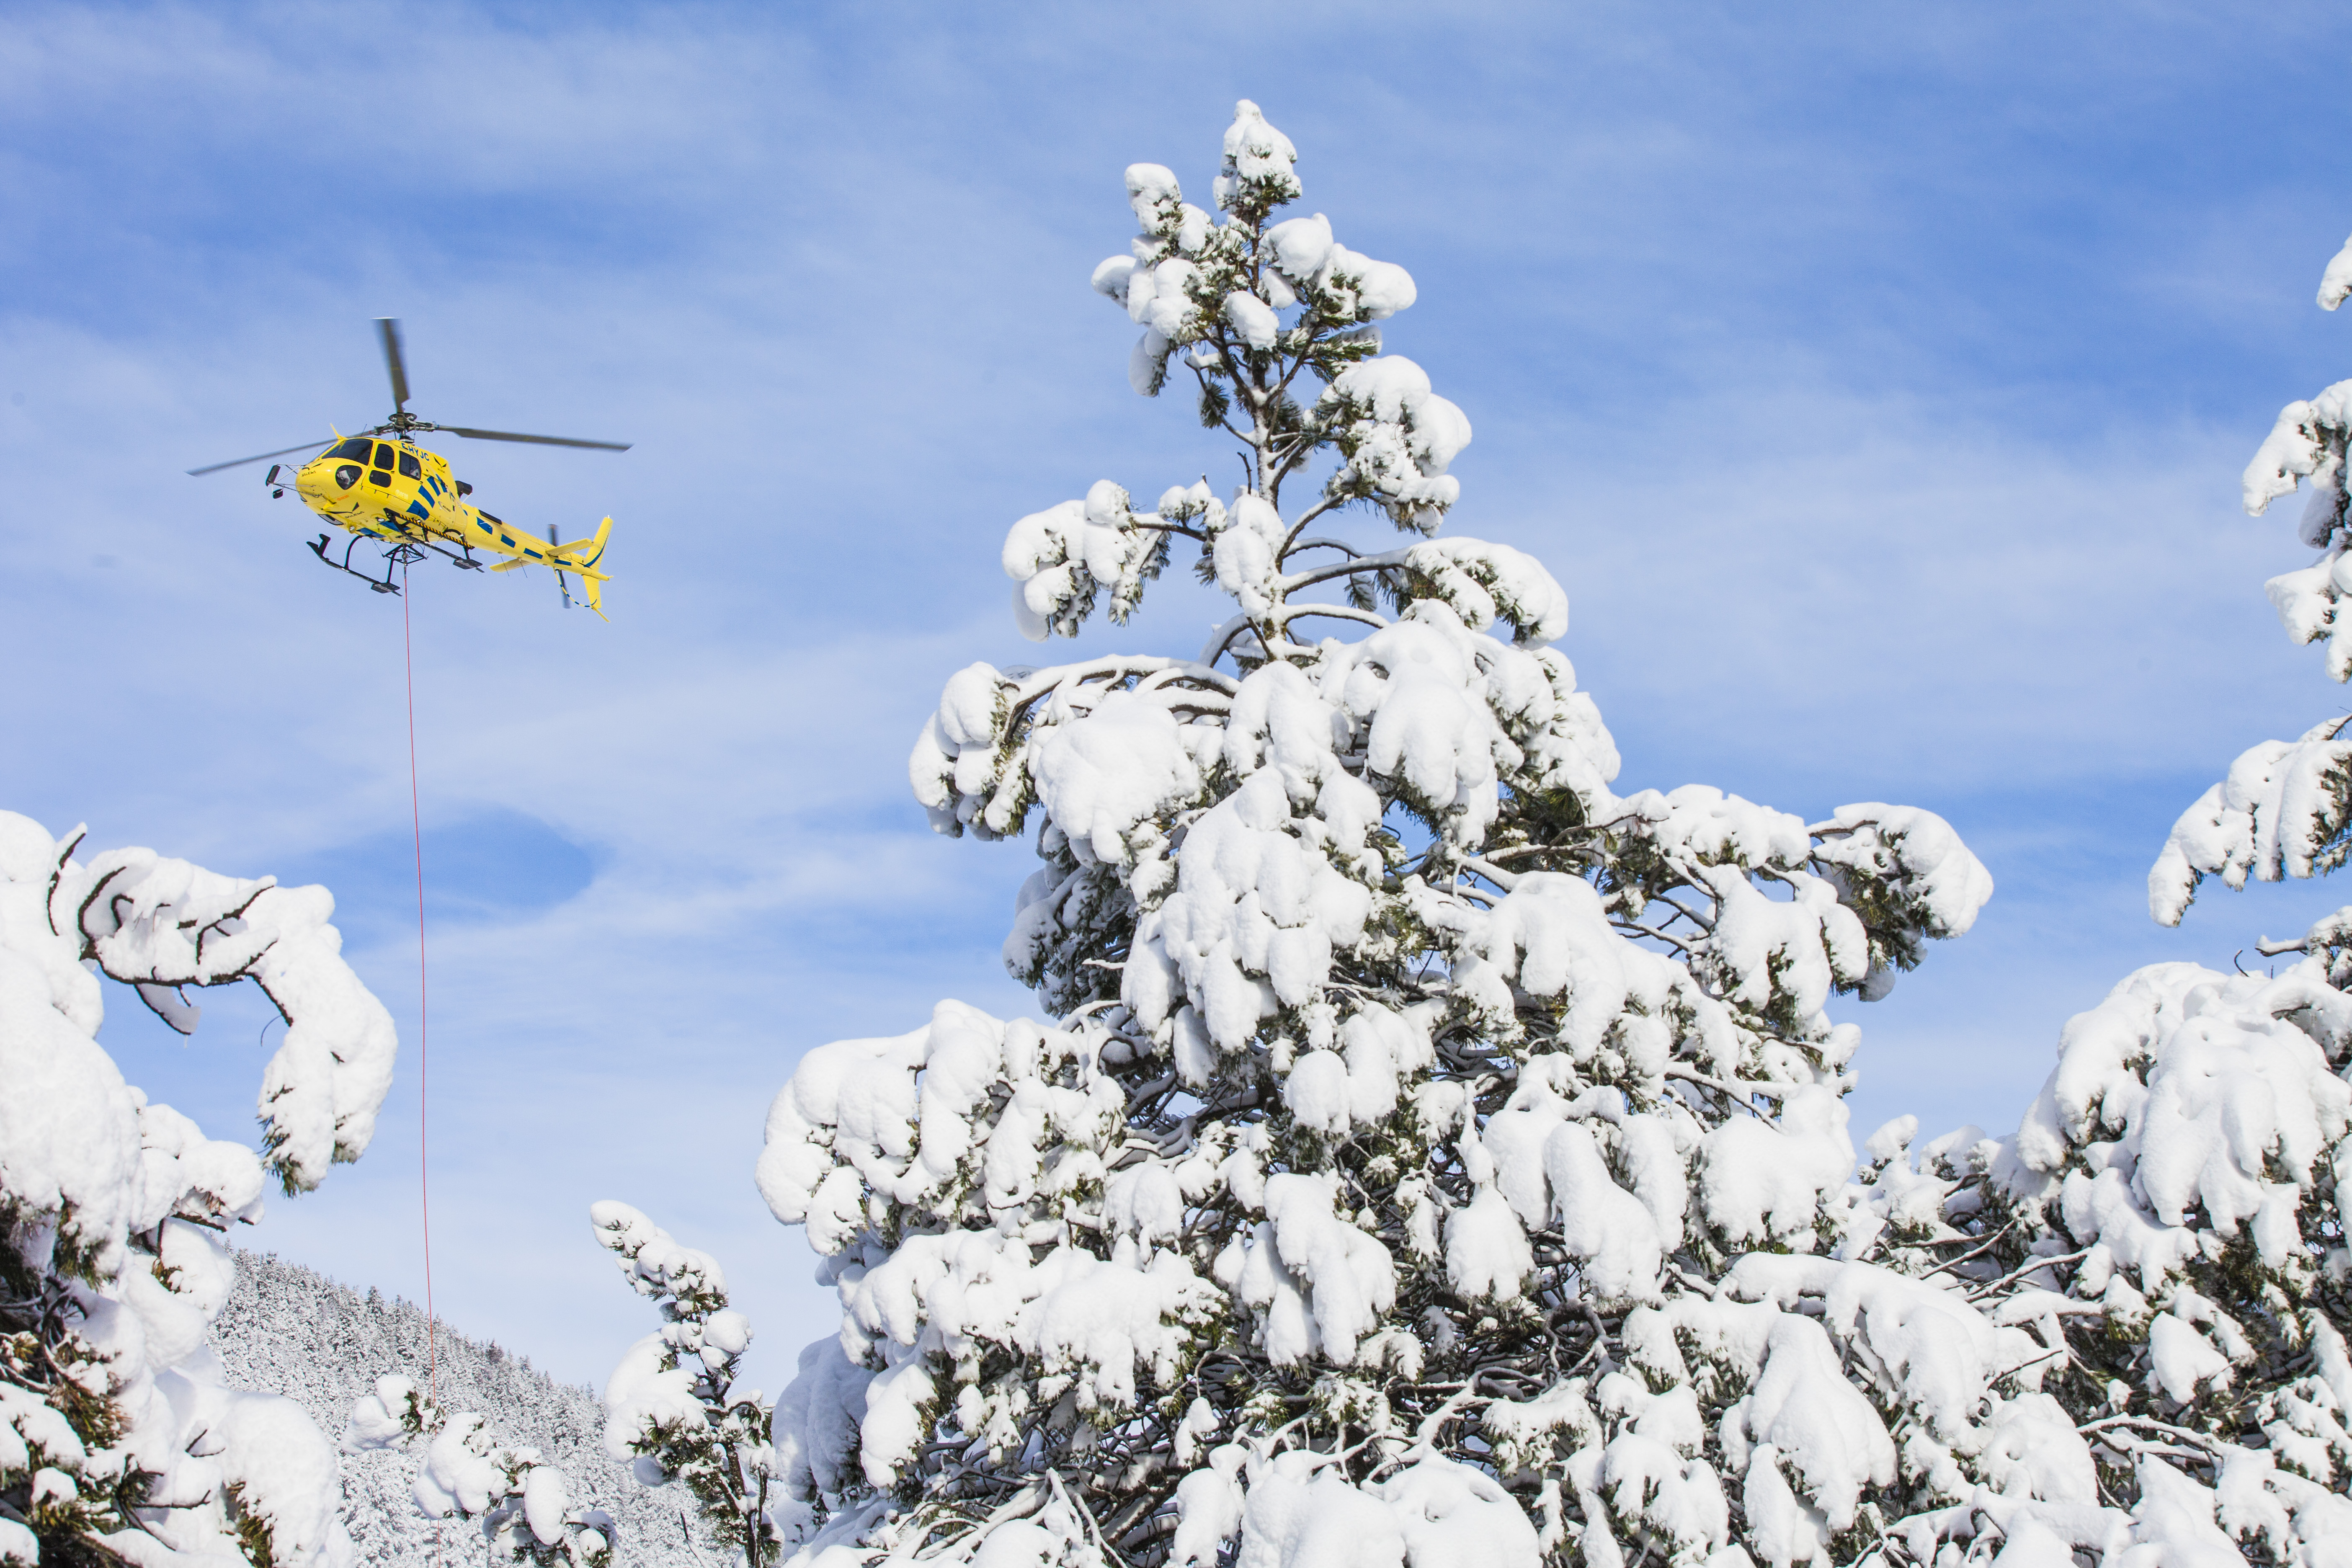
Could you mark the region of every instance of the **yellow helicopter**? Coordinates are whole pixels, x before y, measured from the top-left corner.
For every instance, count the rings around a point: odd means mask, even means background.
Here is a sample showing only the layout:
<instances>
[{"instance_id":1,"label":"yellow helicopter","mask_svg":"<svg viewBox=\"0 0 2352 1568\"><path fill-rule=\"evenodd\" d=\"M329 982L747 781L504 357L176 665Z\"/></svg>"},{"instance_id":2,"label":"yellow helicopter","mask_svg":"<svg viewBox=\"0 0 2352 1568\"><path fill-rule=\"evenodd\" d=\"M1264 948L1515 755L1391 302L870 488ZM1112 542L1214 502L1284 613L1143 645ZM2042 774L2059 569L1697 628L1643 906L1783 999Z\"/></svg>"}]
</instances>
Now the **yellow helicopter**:
<instances>
[{"instance_id":1,"label":"yellow helicopter","mask_svg":"<svg viewBox=\"0 0 2352 1568\"><path fill-rule=\"evenodd\" d=\"M601 585L609 576L598 569L613 523L607 516L592 536L563 543L555 529L543 540L467 502L472 485L454 479L444 458L411 439L415 431L441 431L462 437L621 451L629 444L439 426L407 412L408 391L399 321L384 317L376 321L395 404L391 418L368 432L339 438L288 474L286 465L273 464L264 480L277 498L289 486L313 512L352 534L340 562L331 557L331 535L324 532L308 546L325 564L353 575L379 593L398 594L393 569L434 552L463 569L482 570L476 550L508 558L488 568L498 573L539 563L553 570L566 607L573 604L568 575L581 578L583 602L601 617ZM351 566L351 553L362 538L385 544L386 574L381 581ZM195 477L311 448L306 445L189 470Z\"/></svg>"}]
</instances>

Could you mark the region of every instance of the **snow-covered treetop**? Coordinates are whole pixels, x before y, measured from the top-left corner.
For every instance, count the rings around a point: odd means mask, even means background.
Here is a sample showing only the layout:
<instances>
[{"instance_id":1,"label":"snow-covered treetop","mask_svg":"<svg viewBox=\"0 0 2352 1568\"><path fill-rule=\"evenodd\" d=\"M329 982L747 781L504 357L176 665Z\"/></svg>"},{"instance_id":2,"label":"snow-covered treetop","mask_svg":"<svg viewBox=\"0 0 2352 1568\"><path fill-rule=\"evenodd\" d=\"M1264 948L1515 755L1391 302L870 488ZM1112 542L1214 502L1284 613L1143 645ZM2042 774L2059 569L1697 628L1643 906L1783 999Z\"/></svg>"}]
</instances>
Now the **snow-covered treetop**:
<instances>
[{"instance_id":1,"label":"snow-covered treetop","mask_svg":"<svg viewBox=\"0 0 2352 1568\"><path fill-rule=\"evenodd\" d=\"M1239 600L1264 643L1284 641L1291 621L1344 611L1286 605L1290 593L1340 574L1285 571L1294 560L1345 548L1303 535L1318 516L1354 500L1375 503L1401 527L1432 532L1460 494L1448 468L1472 437L1468 420L1408 358L1381 355L1380 322L1413 304L1416 286L1403 268L1349 250L1322 215L1270 222L1274 211L1301 197L1291 143L1244 100L1227 135L1214 195L1223 221L1184 201L1175 174L1157 163L1129 168L1125 185L1141 230L1126 253L1097 267L1092 284L1144 328L1129 363L1135 390L1156 396L1179 367L1196 385L1202 423L1240 440L1248 479L1229 507L1202 482L1168 487L1149 513L1113 481L1016 523L1005 544L1004 567L1019 584L1015 611L1027 636L1073 635L1105 593L1112 617L1123 624L1179 533L1202 545L1202 570ZM1565 632L1565 602L1547 574L1513 551L1487 559L1441 552L1382 562L1401 584L1411 574L1444 579L1465 620L1482 629L1502 614L1531 639L1547 642ZM1316 501L1286 524L1280 513L1284 487L1327 447L1341 458Z\"/></svg>"}]
</instances>

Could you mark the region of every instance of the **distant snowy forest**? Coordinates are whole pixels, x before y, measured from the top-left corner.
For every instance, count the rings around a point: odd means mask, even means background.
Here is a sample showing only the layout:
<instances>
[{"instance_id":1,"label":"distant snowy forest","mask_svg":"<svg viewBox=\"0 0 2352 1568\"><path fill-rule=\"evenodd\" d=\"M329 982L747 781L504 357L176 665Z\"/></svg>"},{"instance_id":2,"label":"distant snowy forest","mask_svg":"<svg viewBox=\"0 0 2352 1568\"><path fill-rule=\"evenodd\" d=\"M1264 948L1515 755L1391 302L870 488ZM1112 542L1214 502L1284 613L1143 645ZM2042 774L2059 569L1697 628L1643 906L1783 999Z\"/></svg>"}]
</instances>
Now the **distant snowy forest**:
<instances>
[{"instance_id":1,"label":"distant snowy forest","mask_svg":"<svg viewBox=\"0 0 2352 1568\"><path fill-rule=\"evenodd\" d=\"M1419 290L1403 267L1349 249L1326 215L1276 216L1303 198L1293 143L1245 100L1224 134L1209 210L1159 163L1125 171L1138 235L1090 282L1128 321L1132 390L1178 395L1240 456L1243 483L1133 491L1112 478L1013 522L1002 551L1017 626L1037 643L1132 616L1181 547L1234 608L1200 649L955 671L911 751L911 790L939 832L1034 847L1003 954L1043 1017L1005 1019L943 1000L921 1029L809 1050L772 1105L755 1181L778 1220L804 1227L842 1312L772 1404L736 1384L752 1331L718 1262L621 1201L592 1205L594 1235L659 1318L594 1398L452 1338L426 1376L419 1316L226 1247L268 1186L303 1192L365 1152L392 1075L391 1020L343 963L325 889L280 888L0 819L0 1562L295 1564L427 1561L432 1525L495 1560L1005 1568L1750 1568L1825 1563L1916 1568L2352 1568L2351 909L2264 950L2274 973L2154 964L2053 1032L2056 1068L2011 1130L1848 1126L1864 1033L1850 1015L1973 926L1992 879L1948 822L1912 805L1821 802L1799 816L1694 784L1618 794L1618 745L1564 654L1570 596L1541 563L1510 547L1446 533L1472 422L1385 338ZM2249 749L2151 850L2150 913L2173 924L2203 886L2324 874L2352 852L2352 724ZM190 1030L189 988L255 980L289 1023L260 1084L261 1147L215 1139L126 1083L100 1043L105 976ZM2286 406L2244 475L2249 511L2301 489L2312 564L2267 585L2288 635L2352 678L2352 381ZM2351 244L2322 275L2321 306L2352 296Z\"/></svg>"},{"instance_id":2,"label":"distant snowy forest","mask_svg":"<svg viewBox=\"0 0 2352 1568\"><path fill-rule=\"evenodd\" d=\"M268 1254L238 1253L236 1284L212 1326L211 1341L227 1379L241 1387L288 1396L326 1431L340 1431L352 1407L383 1375L404 1373L424 1382L427 1367L426 1321L421 1306L371 1290L364 1295ZM434 1336L435 1373L446 1403L484 1413L516 1441L536 1447L576 1481L582 1499L612 1513L618 1522L619 1561L658 1568L707 1568L720 1559L690 1533L692 1514L677 1492L647 1491L603 1450L604 1413L597 1390L559 1383L531 1366L528 1356L465 1337L445 1322ZM413 1503L414 1468L396 1453L375 1449L343 1458L341 1517L361 1563L395 1568L428 1568L437 1561L461 1564L483 1560L484 1542L466 1525L429 1521Z\"/></svg>"}]
</instances>

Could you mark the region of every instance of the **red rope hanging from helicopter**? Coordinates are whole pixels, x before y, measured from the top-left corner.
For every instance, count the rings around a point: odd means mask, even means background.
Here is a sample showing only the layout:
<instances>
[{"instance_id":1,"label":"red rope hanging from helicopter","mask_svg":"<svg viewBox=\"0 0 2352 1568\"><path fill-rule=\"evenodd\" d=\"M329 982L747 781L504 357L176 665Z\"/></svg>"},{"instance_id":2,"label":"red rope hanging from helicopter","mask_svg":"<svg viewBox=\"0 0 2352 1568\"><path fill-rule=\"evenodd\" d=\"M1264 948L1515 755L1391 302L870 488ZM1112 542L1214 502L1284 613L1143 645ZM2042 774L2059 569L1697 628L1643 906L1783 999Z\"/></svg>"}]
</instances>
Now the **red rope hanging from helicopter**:
<instances>
[{"instance_id":1,"label":"red rope hanging from helicopter","mask_svg":"<svg viewBox=\"0 0 2352 1568\"><path fill-rule=\"evenodd\" d=\"M404 650L406 677L406 703L417 903L419 1002L418 1053L420 1131L419 1137L420 1202L424 1247L425 1289L427 1318L428 1394L437 1406L437 1363L432 1277L429 1207L428 1050L429 1037L425 892L421 827L421 794L418 782L415 717L413 649L406 563L402 563Z\"/></svg>"},{"instance_id":2,"label":"red rope hanging from helicopter","mask_svg":"<svg viewBox=\"0 0 2352 1568\"><path fill-rule=\"evenodd\" d=\"M418 1045L419 1090L419 1181L427 1331L428 1397L437 1408L437 1323L433 1297L429 1197L428 1044L429 1037L425 892L421 826L421 792L419 787L415 719L413 637L409 606L407 562L401 561L405 697L412 795L412 821L417 900L419 1009ZM434 1561L440 1562L441 1531L438 1519L434 1523Z\"/></svg>"}]
</instances>

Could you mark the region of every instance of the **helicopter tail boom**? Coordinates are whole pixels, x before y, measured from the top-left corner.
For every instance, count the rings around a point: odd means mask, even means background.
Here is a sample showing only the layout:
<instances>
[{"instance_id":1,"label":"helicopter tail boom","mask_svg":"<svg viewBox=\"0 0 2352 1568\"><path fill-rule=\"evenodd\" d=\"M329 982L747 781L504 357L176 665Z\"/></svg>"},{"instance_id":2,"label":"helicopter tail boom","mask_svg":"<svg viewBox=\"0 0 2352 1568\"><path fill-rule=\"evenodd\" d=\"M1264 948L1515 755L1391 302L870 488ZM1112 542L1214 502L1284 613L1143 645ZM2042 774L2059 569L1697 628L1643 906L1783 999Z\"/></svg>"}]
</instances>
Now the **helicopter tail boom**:
<instances>
[{"instance_id":1,"label":"helicopter tail boom","mask_svg":"<svg viewBox=\"0 0 2352 1568\"><path fill-rule=\"evenodd\" d=\"M603 618L601 605L601 585L609 576L595 569L602 557L612 528L612 518L605 517L593 535L564 543L550 545L546 559L542 563L560 574L567 574L580 578L582 585L581 602ZM533 563L518 558L506 561L489 568L495 574L519 569Z\"/></svg>"}]
</instances>

